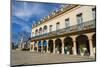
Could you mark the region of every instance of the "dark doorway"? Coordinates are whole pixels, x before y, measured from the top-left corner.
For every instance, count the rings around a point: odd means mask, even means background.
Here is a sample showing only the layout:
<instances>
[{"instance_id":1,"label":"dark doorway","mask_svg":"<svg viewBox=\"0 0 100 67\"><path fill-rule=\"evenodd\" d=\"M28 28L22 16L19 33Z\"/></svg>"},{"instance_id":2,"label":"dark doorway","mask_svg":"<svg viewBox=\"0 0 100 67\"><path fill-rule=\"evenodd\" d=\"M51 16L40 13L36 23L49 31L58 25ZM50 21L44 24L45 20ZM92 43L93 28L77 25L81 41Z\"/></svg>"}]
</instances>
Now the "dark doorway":
<instances>
[{"instance_id":1,"label":"dark doorway","mask_svg":"<svg viewBox=\"0 0 100 67\"><path fill-rule=\"evenodd\" d=\"M66 37L64 40L64 50L65 54L69 54L67 53L72 54L74 54L72 52L73 42L71 37Z\"/></svg>"},{"instance_id":2,"label":"dark doorway","mask_svg":"<svg viewBox=\"0 0 100 67\"><path fill-rule=\"evenodd\" d=\"M34 50L37 51L36 43L37 43L35 40L34 45Z\"/></svg>"},{"instance_id":3,"label":"dark doorway","mask_svg":"<svg viewBox=\"0 0 100 67\"><path fill-rule=\"evenodd\" d=\"M43 52L46 52L47 50L47 41L45 39L43 42Z\"/></svg>"},{"instance_id":4,"label":"dark doorway","mask_svg":"<svg viewBox=\"0 0 100 67\"><path fill-rule=\"evenodd\" d=\"M53 40L49 40L48 45L48 50L51 52L49 53L53 53Z\"/></svg>"},{"instance_id":5,"label":"dark doorway","mask_svg":"<svg viewBox=\"0 0 100 67\"><path fill-rule=\"evenodd\" d=\"M62 50L62 45L61 38L60 40L59 38L55 40L55 50L56 54L58 51L60 55L61 52Z\"/></svg>"},{"instance_id":6,"label":"dark doorway","mask_svg":"<svg viewBox=\"0 0 100 67\"><path fill-rule=\"evenodd\" d=\"M41 52L41 48L42 44L40 40L38 43L38 52Z\"/></svg>"},{"instance_id":7,"label":"dark doorway","mask_svg":"<svg viewBox=\"0 0 100 67\"><path fill-rule=\"evenodd\" d=\"M92 37L93 49L94 54L96 55L96 35L95 33Z\"/></svg>"},{"instance_id":8,"label":"dark doorway","mask_svg":"<svg viewBox=\"0 0 100 67\"><path fill-rule=\"evenodd\" d=\"M81 35L77 37L76 40L77 51L77 55L78 53L79 55L83 53L83 55L90 55L90 51L88 38L86 35Z\"/></svg>"}]
</instances>

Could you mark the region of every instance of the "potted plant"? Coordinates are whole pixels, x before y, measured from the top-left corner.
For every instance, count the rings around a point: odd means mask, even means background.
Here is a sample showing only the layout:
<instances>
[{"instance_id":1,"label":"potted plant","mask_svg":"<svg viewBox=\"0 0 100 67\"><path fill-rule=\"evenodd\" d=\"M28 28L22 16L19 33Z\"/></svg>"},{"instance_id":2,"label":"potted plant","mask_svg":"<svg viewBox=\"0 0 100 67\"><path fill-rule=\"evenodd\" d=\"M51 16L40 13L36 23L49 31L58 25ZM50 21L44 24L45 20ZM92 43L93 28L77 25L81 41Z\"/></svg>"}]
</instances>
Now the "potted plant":
<instances>
[{"instance_id":1,"label":"potted plant","mask_svg":"<svg viewBox=\"0 0 100 67\"><path fill-rule=\"evenodd\" d=\"M70 53L71 47L69 44L67 47L67 55L71 54Z\"/></svg>"},{"instance_id":2,"label":"potted plant","mask_svg":"<svg viewBox=\"0 0 100 67\"><path fill-rule=\"evenodd\" d=\"M82 57L84 54L84 48L83 44L81 45L80 46L80 53Z\"/></svg>"}]
</instances>

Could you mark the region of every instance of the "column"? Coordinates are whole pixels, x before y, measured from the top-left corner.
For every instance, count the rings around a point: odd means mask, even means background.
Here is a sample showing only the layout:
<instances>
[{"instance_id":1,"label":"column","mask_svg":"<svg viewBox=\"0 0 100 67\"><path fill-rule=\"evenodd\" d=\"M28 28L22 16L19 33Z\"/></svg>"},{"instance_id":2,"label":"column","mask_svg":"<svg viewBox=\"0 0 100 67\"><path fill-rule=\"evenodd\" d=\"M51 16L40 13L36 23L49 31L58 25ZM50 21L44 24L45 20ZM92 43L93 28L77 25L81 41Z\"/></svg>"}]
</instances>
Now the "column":
<instances>
[{"instance_id":1,"label":"column","mask_svg":"<svg viewBox=\"0 0 100 67\"><path fill-rule=\"evenodd\" d=\"M53 53L55 53L55 39L53 39Z\"/></svg>"},{"instance_id":2,"label":"column","mask_svg":"<svg viewBox=\"0 0 100 67\"><path fill-rule=\"evenodd\" d=\"M90 56L94 56L93 49L92 37L93 33L91 34L85 34L87 35L89 40L88 39L89 43L90 53Z\"/></svg>"},{"instance_id":3,"label":"column","mask_svg":"<svg viewBox=\"0 0 100 67\"><path fill-rule=\"evenodd\" d=\"M47 50L46 52L48 53L48 44L48 40L46 40L47 44L46 48Z\"/></svg>"},{"instance_id":4,"label":"column","mask_svg":"<svg viewBox=\"0 0 100 67\"><path fill-rule=\"evenodd\" d=\"M41 46L41 52L43 52L43 41L41 40L42 45Z\"/></svg>"},{"instance_id":5,"label":"column","mask_svg":"<svg viewBox=\"0 0 100 67\"><path fill-rule=\"evenodd\" d=\"M62 41L62 54L64 54L64 37L60 38Z\"/></svg>"},{"instance_id":6,"label":"column","mask_svg":"<svg viewBox=\"0 0 100 67\"><path fill-rule=\"evenodd\" d=\"M76 50L77 52L76 48L76 36L72 36L73 42L73 46L72 51L73 49L73 55L77 55L77 54Z\"/></svg>"},{"instance_id":7,"label":"column","mask_svg":"<svg viewBox=\"0 0 100 67\"><path fill-rule=\"evenodd\" d=\"M33 45L32 50L34 53L34 42L31 44Z\"/></svg>"},{"instance_id":8,"label":"column","mask_svg":"<svg viewBox=\"0 0 100 67\"><path fill-rule=\"evenodd\" d=\"M36 43L37 51L38 53L38 40Z\"/></svg>"},{"instance_id":9,"label":"column","mask_svg":"<svg viewBox=\"0 0 100 67\"><path fill-rule=\"evenodd\" d=\"M89 39L89 44L90 52L90 56L94 56L93 49L92 39Z\"/></svg>"}]
</instances>

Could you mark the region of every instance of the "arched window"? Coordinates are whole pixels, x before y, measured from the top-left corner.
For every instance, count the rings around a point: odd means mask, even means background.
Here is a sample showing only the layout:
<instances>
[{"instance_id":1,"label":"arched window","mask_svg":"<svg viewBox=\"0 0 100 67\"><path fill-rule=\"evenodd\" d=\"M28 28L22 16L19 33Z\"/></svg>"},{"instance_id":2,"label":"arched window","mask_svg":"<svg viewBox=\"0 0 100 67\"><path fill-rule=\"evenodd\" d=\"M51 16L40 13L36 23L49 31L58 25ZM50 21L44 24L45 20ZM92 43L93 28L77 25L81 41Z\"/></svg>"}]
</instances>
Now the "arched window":
<instances>
[{"instance_id":1,"label":"arched window","mask_svg":"<svg viewBox=\"0 0 100 67\"><path fill-rule=\"evenodd\" d=\"M31 36L33 37L34 36L34 32L32 32Z\"/></svg>"},{"instance_id":2,"label":"arched window","mask_svg":"<svg viewBox=\"0 0 100 67\"><path fill-rule=\"evenodd\" d=\"M47 26L45 25L43 29L45 35L47 32Z\"/></svg>"},{"instance_id":3,"label":"arched window","mask_svg":"<svg viewBox=\"0 0 100 67\"><path fill-rule=\"evenodd\" d=\"M42 28L39 28L39 35L42 35Z\"/></svg>"},{"instance_id":4,"label":"arched window","mask_svg":"<svg viewBox=\"0 0 100 67\"><path fill-rule=\"evenodd\" d=\"M38 29L36 29L35 32L35 36L39 35L38 34Z\"/></svg>"}]
</instances>

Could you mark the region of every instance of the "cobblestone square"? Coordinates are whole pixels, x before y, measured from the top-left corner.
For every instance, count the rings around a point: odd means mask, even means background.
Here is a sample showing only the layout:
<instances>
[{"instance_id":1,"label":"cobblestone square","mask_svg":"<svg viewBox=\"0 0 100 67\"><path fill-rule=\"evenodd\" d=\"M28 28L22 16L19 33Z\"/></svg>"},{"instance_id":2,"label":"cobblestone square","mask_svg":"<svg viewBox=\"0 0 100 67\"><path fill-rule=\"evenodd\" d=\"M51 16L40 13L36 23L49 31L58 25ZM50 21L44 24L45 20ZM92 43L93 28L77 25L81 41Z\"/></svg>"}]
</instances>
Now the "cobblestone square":
<instances>
[{"instance_id":1,"label":"cobblestone square","mask_svg":"<svg viewBox=\"0 0 100 67\"><path fill-rule=\"evenodd\" d=\"M95 61L95 57L85 56L76 56L72 55L60 54L56 54L42 53L31 52L27 51L22 51L14 50L12 51L11 52L11 64L12 66L23 65L29 65L33 64L34 65L41 64L45 64L58 63L63 63L76 62L89 61Z\"/></svg>"}]
</instances>

